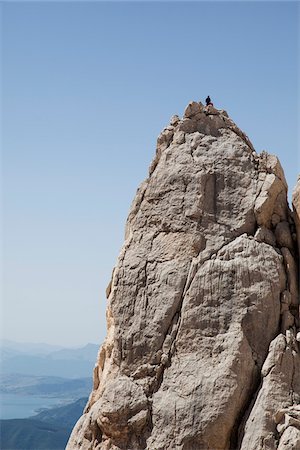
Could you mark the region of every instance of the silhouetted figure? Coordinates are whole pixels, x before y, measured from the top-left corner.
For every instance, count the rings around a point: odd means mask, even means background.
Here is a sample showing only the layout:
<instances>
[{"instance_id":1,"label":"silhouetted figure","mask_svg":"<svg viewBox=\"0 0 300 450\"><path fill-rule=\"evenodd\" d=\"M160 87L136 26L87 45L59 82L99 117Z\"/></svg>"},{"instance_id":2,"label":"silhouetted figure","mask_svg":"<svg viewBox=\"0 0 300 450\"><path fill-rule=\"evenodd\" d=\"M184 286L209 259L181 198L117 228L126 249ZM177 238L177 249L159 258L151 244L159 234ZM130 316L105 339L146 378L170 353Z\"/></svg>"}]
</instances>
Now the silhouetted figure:
<instances>
[{"instance_id":1,"label":"silhouetted figure","mask_svg":"<svg viewBox=\"0 0 300 450\"><path fill-rule=\"evenodd\" d=\"M211 106L209 105L213 106L213 102L212 104L211 99L209 95L208 95L205 101L206 101L206 106Z\"/></svg>"}]
</instances>

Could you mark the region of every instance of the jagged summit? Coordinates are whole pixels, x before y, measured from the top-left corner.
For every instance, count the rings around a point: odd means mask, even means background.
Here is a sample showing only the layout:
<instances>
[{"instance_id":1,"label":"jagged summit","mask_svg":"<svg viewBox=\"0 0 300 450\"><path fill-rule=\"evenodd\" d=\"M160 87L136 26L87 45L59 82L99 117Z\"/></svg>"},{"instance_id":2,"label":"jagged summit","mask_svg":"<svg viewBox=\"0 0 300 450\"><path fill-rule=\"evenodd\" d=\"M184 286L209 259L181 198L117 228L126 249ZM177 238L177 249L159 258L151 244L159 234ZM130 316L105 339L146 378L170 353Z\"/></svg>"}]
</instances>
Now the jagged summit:
<instances>
[{"instance_id":1,"label":"jagged summit","mask_svg":"<svg viewBox=\"0 0 300 450\"><path fill-rule=\"evenodd\" d=\"M201 102L197 103L192 101L187 106L184 112L183 118L181 120L176 115L172 117L170 125L179 126L179 130L190 133L193 132L198 131L205 134L216 136L220 135L221 130L228 129L232 130L246 142L254 152L254 148L250 141L244 132L240 130L231 118L230 118L225 110L219 110L212 106L203 106Z\"/></svg>"},{"instance_id":2,"label":"jagged summit","mask_svg":"<svg viewBox=\"0 0 300 450\"><path fill-rule=\"evenodd\" d=\"M201 102L190 102L186 108L182 120L177 115L173 115L168 126L164 128L158 138L157 145L157 152L156 157L149 169L150 175L154 169L162 151L169 146L172 141L178 144L183 144L185 134L192 134L196 132L209 136L217 137L227 133L225 130L231 130L245 142L251 151L255 153L253 146L247 135L237 127L235 123L230 118L225 110L219 110L211 106L204 107Z\"/></svg>"},{"instance_id":3,"label":"jagged summit","mask_svg":"<svg viewBox=\"0 0 300 450\"><path fill-rule=\"evenodd\" d=\"M228 117L227 113L192 101L185 110L183 118L173 116L170 123L158 137L156 154L149 171L149 176L138 189L127 220L125 241L107 290L107 337L100 351L94 374L94 387L84 414L75 427L67 448L71 450L103 449L126 450L212 450L239 449L243 450L296 449L299 442L300 357L296 337L299 325L298 261L295 224L287 202L287 185L278 158L264 152L258 156L247 136Z\"/></svg>"}]
</instances>

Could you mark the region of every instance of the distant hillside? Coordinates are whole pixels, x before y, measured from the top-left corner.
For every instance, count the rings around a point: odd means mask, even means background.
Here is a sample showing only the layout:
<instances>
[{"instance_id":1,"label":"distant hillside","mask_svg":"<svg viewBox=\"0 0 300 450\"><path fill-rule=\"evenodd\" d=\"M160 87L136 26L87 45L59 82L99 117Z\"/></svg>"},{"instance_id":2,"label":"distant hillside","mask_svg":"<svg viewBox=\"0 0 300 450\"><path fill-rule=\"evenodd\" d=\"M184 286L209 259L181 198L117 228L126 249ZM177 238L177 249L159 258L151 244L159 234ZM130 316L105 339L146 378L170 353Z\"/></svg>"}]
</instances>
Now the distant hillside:
<instances>
[{"instance_id":1,"label":"distant hillside","mask_svg":"<svg viewBox=\"0 0 300 450\"><path fill-rule=\"evenodd\" d=\"M75 399L88 395L92 386L92 378L88 377L76 379L71 379L59 377L37 376L18 374L2 374L0 377L0 392L24 395L34 395L39 396L67 398Z\"/></svg>"},{"instance_id":2,"label":"distant hillside","mask_svg":"<svg viewBox=\"0 0 300 450\"><path fill-rule=\"evenodd\" d=\"M43 355L35 355L23 353L16 353L17 351L2 346L1 352L4 355L1 369L3 374L22 374L40 376L58 376L66 378L77 378L90 377L97 357L99 345L93 344L89 344L84 347L76 349L63 349Z\"/></svg>"},{"instance_id":3,"label":"distant hillside","mask_svg":"<svg viewBox=\"0 0 300 450\"><path fill-rule=\"evenodd\" d=\"M31 419L13 419L9 420L1 420L0 423L1 428L0 439L0 446L1 450L64 450L70 433L70 429L59 425L46 424L45 422Z\"/></svg>"},{"instance_id":4,"label":"distant hillside","mask_svg":"<svg viewBox=\"0 0 300 450\"><path fill-rule=\"evenodd\" d=\"M81 415L88 398L81 398L75 402L65 406L46 410L31 418L25 419L0 420L1 431L0 436L0 446L1 450L64 450L73 426Z\"/></svg>"},{"instance_id":5,"label":"distant hillside","mask_svg":"<svg viewBox=\"0 0 300 450\"><path fill-rule=\"evenodd\" d=\"M97 356L99 345L97 345L89 343L85 346L81 348L69 349L63 349L53 352L48 356L52 358L53 359L58 360L62 359L67 360L71 359L91 361L91 360L95 361L95 359Z\"/></svg>"},{"instance_id":6,"label":"distant hillside","mask_svg":"<svg viewBox=\"0 0 300 450\"><path fill-rule=\"evenodd\" d=\"M18 356L22 353L17 350L5 347L1 347L0 353L1 361L12 358Z\"/></svg>"},{"instance_id":7,"label":"distant hillside","mask_svg":"<svg viewBox=\"0 0 300 450\"><path fill-rule=\"evenodd\" d=\"M17 353L24 353L34 355L46 355L52 352L59 351L57 350L63 349L63 346L53 345L42 343L21 343L4 339L0 340L0 347L3 349L7 349L13 351Z\"/></svg>"},{"instance_id":8,"label":"distant hillside","mask_svg":"<svg viewBox=\"0 0 300 450\"><path fill-rule=\"evenodd\" d=\"M66 427L71 429L74 425L82 413L89 397L84 397L86 398L81 398L75 402L67 405L55 408L48 409L32 417L32 419L39 420L49 424L60 425L63 423L65 427Z\"/></svg>"}]
</instances>

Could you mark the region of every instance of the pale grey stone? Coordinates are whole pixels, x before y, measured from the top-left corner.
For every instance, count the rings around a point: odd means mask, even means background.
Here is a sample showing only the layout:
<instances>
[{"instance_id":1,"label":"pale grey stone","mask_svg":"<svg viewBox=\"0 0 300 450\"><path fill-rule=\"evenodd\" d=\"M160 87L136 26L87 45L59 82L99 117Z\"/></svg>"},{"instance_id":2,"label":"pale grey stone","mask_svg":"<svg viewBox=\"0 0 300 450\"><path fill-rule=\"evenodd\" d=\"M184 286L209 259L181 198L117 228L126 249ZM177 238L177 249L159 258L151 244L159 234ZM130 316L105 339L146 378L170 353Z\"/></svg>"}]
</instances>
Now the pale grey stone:
<instances>
[{"instance_id":1,"label":"pale grey stone","mask_svg":"<svg viewBox=\"0 0 300 450\"><path fill-rule=\"evenodd\" d=\"M265 450L266 448L277 449L277 425L282 419L284 415L277 414L280 409L291 407L294 403L299 403L300 397L300 361L299 352L295 353L292 348L288 345L287 340L284 335L280 334L271 344L268 356L262 370L263 380L262 385L259 389L255 402L251 409L249 416L245 423L241 434L242 440L239 446L239 450ZM266 446L266 436L267 438L269 447ZM290 450L295 449L291 445Z\"/></svg>"},{"instance_id":2,"label":"pale grey stone","mask_svg":"<svg viewBox=\"0 0 300 450\"><path fill-rule=\"evenodd\" d=\"M300 260L300 176L299 174L298 180L293 192L292 202L293 206L293 213L296 229L297 234L298 252L298 256Z\"/></svg>"},{"instance_id":3,"label":"pale grey stone","mask_svg":"<svg viewBox=\"0 0 300 450\"><path fill-rule=\"evenodd\" d=\"M277 448L279 425L281 450L288 450L287 442L297 443L295 408L300 400L299 348L295 337L298 324L298 290L297 279L298 263L293 242L290 237L294 224L287 202L287 186L278 158L263 152L260 156L256 153L247 135L222 111L192 101L186 109L183 118L174 117L158 138L156 154L149 171L149 178L142 183L132 204L126 225L125 241L107 290L107 336L100 350L94 372L94 386L84 413L75 426L67 446L68 450L211 450L263 450Z\"/></svg>"},{"instance_id":4,"label":"pale grey stone","mask_svg":"<svg viewBox=\"0 0 300 450\"><path fill-rule=\"evenodd\" d=\"M170 125L172 126L176 126L180 121L180 119L178 115L173 115L170 120Z\"/></svg>"},{"instance_id":5,"label":"pale grey stone","mask_svg":"<svg viewBox=\"0 0 300 450\"><path fill-rule=\"evenodd\" d=\"M289 426L284 432L280 439L279 444L277 448L279 450L300 450L300 429L293 426Z\"/></svg>"}]
</instances>

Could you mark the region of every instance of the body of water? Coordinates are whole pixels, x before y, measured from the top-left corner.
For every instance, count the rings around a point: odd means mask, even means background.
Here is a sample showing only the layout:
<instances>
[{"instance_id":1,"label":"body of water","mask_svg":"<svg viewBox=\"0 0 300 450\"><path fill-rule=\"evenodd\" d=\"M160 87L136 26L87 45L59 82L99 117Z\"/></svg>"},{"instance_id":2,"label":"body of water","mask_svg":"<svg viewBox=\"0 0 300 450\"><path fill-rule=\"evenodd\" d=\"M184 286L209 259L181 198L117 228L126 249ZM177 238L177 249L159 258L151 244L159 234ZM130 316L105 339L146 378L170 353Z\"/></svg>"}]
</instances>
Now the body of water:
<instances>
[{"instance_id":1,"label":"body of water","mask_svg":"<svg viewBox=\"0 0 300 450\"><path fill-rule=\"evenodd\" d=\"M50 398L34 396L12 394L4 393L0 393L0 419L6 419L27 418L34 415L38 413L40 409L51 408L51 407L62 406L61 399L57 398Z\"/></svg>"}]
</instances>

